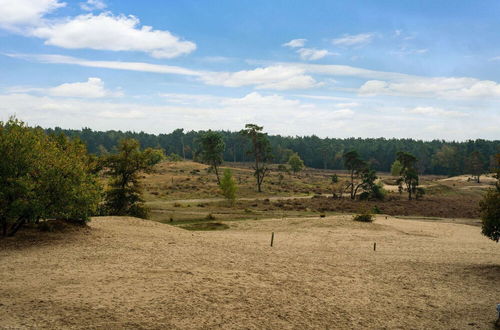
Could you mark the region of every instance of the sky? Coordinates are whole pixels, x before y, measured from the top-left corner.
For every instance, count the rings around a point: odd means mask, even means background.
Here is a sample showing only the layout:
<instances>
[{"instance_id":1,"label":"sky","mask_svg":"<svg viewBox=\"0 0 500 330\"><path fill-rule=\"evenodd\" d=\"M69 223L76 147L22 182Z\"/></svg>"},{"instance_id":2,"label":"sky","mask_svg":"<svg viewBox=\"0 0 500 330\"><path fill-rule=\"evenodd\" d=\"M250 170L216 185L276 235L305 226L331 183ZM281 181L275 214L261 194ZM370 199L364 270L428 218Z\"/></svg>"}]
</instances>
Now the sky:
<instances>
[{"instance_id":1,"label":"sky","mask_svg":"<svg viewBox=\"0 0 500 330\"><path fill-rule=\"evenodd\" d=\"M322 137L370 137L460 140L475 139L500 139L500 2L496 0L472 1L403 1L239 0L134 1L130 0L0 0L0 120L6 120L13 115L31 125L77 129L88 127L97 130L124 130L167 133L177 128L188 130L222 129L238 131L247 123L259 124L267 133L294 136L315 135Z\"/></svg>"}]
</instances>

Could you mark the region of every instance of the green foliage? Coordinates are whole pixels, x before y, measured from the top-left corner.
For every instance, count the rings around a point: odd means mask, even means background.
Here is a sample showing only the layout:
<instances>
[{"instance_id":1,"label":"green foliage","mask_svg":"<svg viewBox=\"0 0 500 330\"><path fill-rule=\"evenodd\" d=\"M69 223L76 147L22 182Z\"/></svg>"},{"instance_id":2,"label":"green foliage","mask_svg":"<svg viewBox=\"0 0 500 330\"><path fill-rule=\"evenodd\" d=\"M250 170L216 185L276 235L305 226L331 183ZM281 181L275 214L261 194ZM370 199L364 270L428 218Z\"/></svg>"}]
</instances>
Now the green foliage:
<instances>
[{"instance_id":1,"label":"green foliage","mask_svg":"<svg viewBox=\"0 0 500 330\"><path fill-rule=\"evenodd\" d=\"M363 180L362 182L361 178L364 172L368 171L367 164L365 161L361 159L357 151L354 150L344 153L343 157L344 161L344 167L349 171L350 182L347 189L350 189L350 198L355 200L358 189L363 185Z\"/></svg>"},{"instance_id":2,"label":"green foliage","mask_svg":"<svg viewBox=\"0 0 500 330\"><path fill-rule=\"evenodd\" d=\"M256 178L258 191L262 193L262 184L265 177L269 170L266 164L272 160L272 156L271 147L269 140L266 133L262 133L263 127L252 124L246 124L244 129L240 131L240 134L245 137L250 141L251 145L251 149L247 153L252 156L253 156L255 163L253 167L254 171L254 175Z\"/></svg>"},{"instance_id":3,"label":"green foliage","mask_svg":"<svg viewBox=\"0 0 500 330\"><path fill-rule=\"evenodd\" d=\"M500 239L500 154L496 154L496 164L495 168L497 181L495 189L490 189L484 197L480 204L481 215L482 223L482 233L486 236L498 243Z\"/></svg>"},{"instance_id":4,"label":"green foliage","mask_svg":"<svg viewBox=\"0 0 500 330\"><path fill-rule=\"evenodd\" d=\"M372 214L369 212L362 212L362 213L355 215L353 218L354 221L365 222L373 222L374 218L373 214Z\"/></svg>"},{"instance_id":5,"label":"green foliage","mask_svg":"<svg viewBox=\"0 0 500 330\"><path fill-rule=\"evenodd\" d=\"M493 189L488 192L480 203L481 214L482 224L482 234L497 242L499 242L500 238L500 189L493 190Z\"/></svg>"},{"instance_id":6,"label":"green foliage","mask_svg":"<svg viewBox=\"0 0 500 330\"><path fill-rule=\"evenodd\" d=\"M467 163L467 169L475 178L477 183L480 183L480 177L484 172L484 164L483 155L478 151L473 151L469 156L466 161Z\"/></svg>"},{"instance_id":7,"label":"green foliage","mask_svg":"<svg viewBox=\"0 0 500 330\"><path fill-rule=\"evenodd\" d=\"M293 172L296 173L297 173L303 170L305 166L303 161L297 153L295 153L291 155L288 161L288 164Z\"/></svg>"},{"instance_id":8,"label":"green foliage","mask_svg":"<svg viewBox=\"0 0 500 330\"><path fill-rule=\"evenodd\" d=\"M418 187L416 188L416 192L415 196L417 200L418 200L422 199L426 192L426 190L422 187Z\"/></svg>"},{"instance_id":9,"label":"green foliage","mask_svg":"<svg viewBox=\"0 0 500 330\"><path fill-rule=\"evenodd\" d=\"M203 162L210 165L212 169L215 173L217 178L217 181L220 185L220 180L218 168L223 161L223 154L225 146L222 135L216 132L209 130L200 137L199 142L201 148L200 157Z\"/></svg>"},{"instance_id":10,"label":"green foliage","mask_svg":"<svg viewBox=\"0 0 500 330\"><path fill-rule=\"evenodd\" d=\"M101 188L97 181L95 165L93 158L89 156L83 143L76 139L71 140L62 135L48 135L41 129L27 127L23 122L11 118L8 122L0 122L0 224L3 235L13 235L23 224L36 222L42 219L54 218L79 222L85 222L96 212L101 196Z\"/></svg>"},{"instance_id":11,"label":"green foliage","mask_svg":"<svg viewBox=\"0 0 500 330\"><path fill-rule=\"evenodd\" d=\"M401 165L398 182L400 191L403 189L403 184L405 185L404 189L408 192L408 197L410 201L417 191L417 187L419 183L419 178L416 166L417 162L417 158L413 155L409 153L401 151L397 153L397 160Z\"/></svg>"},{"instance_id":12,"label":"green foliage","mask_svg":"<svg viewBox=\"0 0 500 330\"><path fill-rule=\"evenodd\" d=\"M402 169L402 165L397 159L396 162L395 160L391 166L391 175L394 176L400 176Z\"/></svg>"},{"instance_id":13,"label":"green foliage","mask_svg":"<svg viewBox=\"0 0 500 330\"><path fill-rule=\"evenodd\" d=\"M331 177L331 181L334 185L335 184L339 182L339 178L337 174L333 174Z\"/></svg>"},{"instance_id":14,"label":"green foliage","mask_svg":"<svg viewBox=\"0 0 500 330\"><path fill-rule=\"evenodd\" d=\"M223 195L229 202L232 206L233 205L236 198L237 186L230 169L225 169L224 172L222 179L219 185Z\"/></svg>"},{"instance_id":15,"label":"green foliage","mask_svg":"<svg viewBox=\"0 0 500 330\"><path fill-rule=\"evenodd\" d=\"M173 153L165 157L166 160L172 162L179 162L183 160L183 158L177 154L175 153Z\"/></svg>"},{"instance_id":16,"label":"green foliage","mask_svg":"<svg viewBox=\"0 0 500 330\"><path fill-rule=\"evenodd\" d=\"M444 175L459 174L466 174L466 158L474 151L480 152L484 158L484 172L488 170L488 160L500 151L500 140L489 141L481 139L458 142L448 142L440 140L426 141L407 139L400 139L370 138L366 139L354 138L320 138L316 136L289 136L269 135L268 139L272 147L274 160L278 163L286 162L292 152L297 152L306 166L311 168L344 169L342 155L348 150L357 150L361 158L369 160L373 169L377 171L389 172L394 159L394 150L404 150L416 156L419 160L417 165L419 173ZM103 146L107 150L111 152L115 150L120 140L126 138L133 138L139 140L142 147L163 148L169 155L173 153L190 159L194 159L198 139L205 131L191 131L187 132L181 129L177 129L171 132L157 135L140 132L126 132L116 131L100 132L85 128L81 130L65 130L58 128L46 130L58 134L62 132L71 137L78 137L85 142L90 153L99 154L99 146ZM253 156L245 152L252 143L238 132L217 131L223 136L226 146L223 156L225 161L242 162L248 162L253 160ZM446 151L441 152L444 145L454 149L451 153ZM452 166L448 166L447 157L452 161ZM434 157L439 152L446 157Z\"/></svg>"},{"instance_id":17,"label":"green foliage","mask_svg":"<svg viewBox=\"0 0 500 330\"><path fill-rule=\"evenodd\" d=\"M133 139L125 139L120 142L118 149L118 153L109 155L102 158L103 167L105 168L105 174L111 177L108 189L105 196L105 207L109 215L129 215L144 218L148 217L148 211L141 196L142 190L139 178L139 172L151 173L155 165L164 158L162 150L148 148L143 151L140 150L140 145L138 141Z\"/></svg>"}]
</instances>

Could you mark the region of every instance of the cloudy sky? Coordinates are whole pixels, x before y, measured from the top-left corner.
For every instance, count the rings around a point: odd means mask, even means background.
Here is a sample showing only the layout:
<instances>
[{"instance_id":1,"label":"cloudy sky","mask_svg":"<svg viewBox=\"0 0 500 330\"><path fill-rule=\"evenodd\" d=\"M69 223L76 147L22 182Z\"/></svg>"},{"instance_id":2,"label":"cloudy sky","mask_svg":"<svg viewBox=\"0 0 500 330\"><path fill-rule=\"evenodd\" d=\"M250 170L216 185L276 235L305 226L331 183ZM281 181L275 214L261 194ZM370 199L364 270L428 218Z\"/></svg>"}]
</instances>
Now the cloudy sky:
<instances>
[{"instance_id":1,"label":"cloudy sky","mask_svg":"<svg viewBox=\"0 0 500 330\"><path fill-rule=\"evenodd\" d=\"M0 0L0 119L4 120L13 114L32 125L49 127L135 130L156 133L169 132L176 128L240 130L246 123L262 124L267 132L285 135L317 135L323 137L403 137L456 140L483 138L500 140L500 1L386 1L212 0L155 1L109 0Z\"/></svg>"}]
</instances>

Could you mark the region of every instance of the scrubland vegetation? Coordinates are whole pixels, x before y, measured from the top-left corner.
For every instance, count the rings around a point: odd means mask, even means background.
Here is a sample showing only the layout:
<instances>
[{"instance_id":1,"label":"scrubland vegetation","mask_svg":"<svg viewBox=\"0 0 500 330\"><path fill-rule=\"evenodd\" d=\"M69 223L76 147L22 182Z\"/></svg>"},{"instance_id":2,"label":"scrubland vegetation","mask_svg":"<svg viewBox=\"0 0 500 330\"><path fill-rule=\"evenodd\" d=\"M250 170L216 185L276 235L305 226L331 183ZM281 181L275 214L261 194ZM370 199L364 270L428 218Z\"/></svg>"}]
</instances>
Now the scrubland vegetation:
<instances>
[{"instance_id":1,"label":"scrubland vegetation","mask_svg":"<svg viewBox=\"0 0 500 330\"><path fill-rule=\"evenodd\" d=\"M0 125L0 222L3 236L0 240L0 274L6 283L0 287L0 327L101 327L112 324L116 328L186 327L190 325L233 328L243 324L256 328L319 327L401 328L484 327L492 326L494 305L499 301L500 251L496 243L500 238L500 155L486 154L499 148L498 143L488 141L458 144L441 144L432 159L449 159L452 148L468 150L467 157L445 175L429 173L445 167L422 168L419 157L408 150L418 142L410 141L393 152L384 166L357 150L341 148L330 153L324 169L305 166L314 161L295 149L278 151L263 128L249 123L238 135L239 147L233 144L236 134L210 131L197 135L190 148L182 131L177 132L183 145L181 153L162 149L160 143L144 148L136 139L123 139L111 148L100 147L98 154L89 154L81 140L60 134L50 134L14 119ZM247 154L238 162L227 162L227 149L240 152L243 145ZM472 170L465 175L451 176L468 168ZM98 135L91 131L83 141ZM386 147L390 151L395 142L390 140ZM268 246L273 232L274 246Z\"/></svg>"}]
</instances>

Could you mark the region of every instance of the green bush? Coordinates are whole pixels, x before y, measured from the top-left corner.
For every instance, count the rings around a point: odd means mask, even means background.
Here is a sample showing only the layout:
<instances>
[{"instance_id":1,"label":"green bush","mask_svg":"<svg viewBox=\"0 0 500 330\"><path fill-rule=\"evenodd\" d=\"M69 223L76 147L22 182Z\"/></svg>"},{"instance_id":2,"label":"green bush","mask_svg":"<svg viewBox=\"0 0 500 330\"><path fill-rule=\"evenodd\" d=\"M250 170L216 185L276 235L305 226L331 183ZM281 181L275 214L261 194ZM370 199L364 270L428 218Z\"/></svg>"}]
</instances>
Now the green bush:
<instances>
[{"instance_id":1,"label":"green bush","mask_svg":"<svg viewBox=\"0 0 500 330\"><path fill-rule=\"evenodd\" d=\"M236 198L237 186L232 174L231 170L226 168L224 171L224 173L219 186L221 190L224 197L229 201L230 205L233 205Z\"/></svg>"},{"instance_id":2,"label":"green bush","mask_svg":"<svg viewBox=\"0 0 500 330\"><path fill-rule=\"evenodd\" d=\"M482 234L497 242L499 242L500 238L500 189L493 190L488 191L480 203L481 214L482 224Z\"/></svg>"},{"instance_id":3,"label":"green bush","mask_svg":"<svg viewBox=\"0 0 500 330\"><path fill-rule=\"evenodd\" d=\"M353 218L354 221L365 222L373 222L374 218L373 214L372 214L368 212L363 212L363 213L355 215Z\"/></svg>"}]
</instances>

